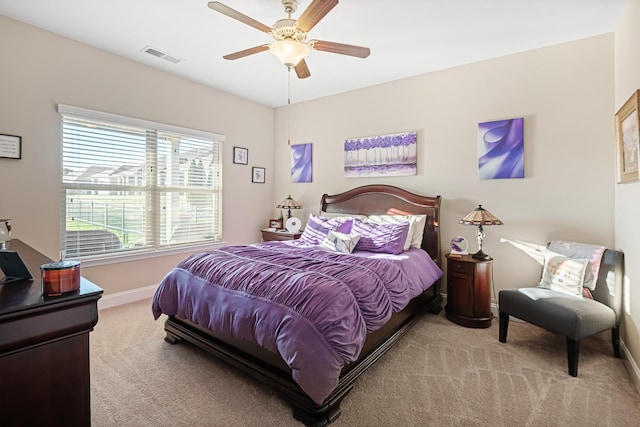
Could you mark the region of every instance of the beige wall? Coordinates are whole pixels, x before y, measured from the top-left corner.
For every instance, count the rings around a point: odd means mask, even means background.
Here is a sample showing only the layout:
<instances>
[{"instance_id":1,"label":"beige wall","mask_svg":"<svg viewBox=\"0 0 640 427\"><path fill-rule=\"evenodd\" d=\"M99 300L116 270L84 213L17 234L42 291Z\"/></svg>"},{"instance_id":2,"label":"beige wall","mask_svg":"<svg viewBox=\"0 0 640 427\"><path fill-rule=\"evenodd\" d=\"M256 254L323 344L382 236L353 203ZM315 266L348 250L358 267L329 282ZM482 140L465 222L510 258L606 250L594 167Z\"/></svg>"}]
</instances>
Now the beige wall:
<instances>
[{"instance_id":1,"label":"beige wall","mask_svg":"<svg viewBox=\"0 0 640 427\"><path fill-rule=\"evenodd\" d=\"M441 223L443 249L453 236L463 235L470 241L470 250L476 251L475 228L459 225L458 221L480 203L504 222L502 226L487 227L484 250L494 257L495 290L535 284L540 274L540 265L509 243L500 243L501 238L543 244L552 238L613 245L613 185L614 157L612 152L613 66L613 35L609 34L460 67L277 109L275 146L276 198L290 194L307 208L300 216L306 220L309 212L317 212L319 198L323 192L339 192L358 185L378 183L394 184L423 194L440 194L443 198ZM413 130L418 132L418 175L409 177L345 179L343 172L343 143L346 138L384 134ZM478 180L477 123L511 117L525 117L525 179ZM314 183L294 184L290 182L286 123L289 119L292 144L313 142Z\"/></svg>"},{"instance_id":2,"label":"beige wall","mask_svg":"<svg viewBox=\"0 0 640 427\"><path fill-rule=\"evenodd\" d=\"M224 147L223 238L230 243L246 243L260 240L259 228L266 225L273 196L273 182L270 178L266 184L251 184L251 165L267 167L267 178L273 170L272 152L275 114L272 109L136 63L88 46L18 22L0 15L0 133L23 136L23 158L19 160L0 159L0 217L12 218L13 236L30 244L51 258L58 259L59 243L60 205L59 201L60 119L55 106L60 103L227 135ZM103 288L107 294L156 284L185 254L82 269L82 274ZM249 148L249 166L232 164L232 146Z\"/></svg>"},{"instance_id":3,"label":"beige wall","mask_svg":"<svg viewBox=\"0 0 640 427\"><path fill-rule=\"evenodd\" d=\"M638 367L640 363L640 265L637 261L640 257L640 228L637 223L640 216L640 182L634 182L615 185L615 248L625 251L626 285L626 292L624 296L625 309L623 315L622 334L625 345L631 356L629 368L634 370L636 381L640 375L640 371ZM638 54L638 46L640 42L640 30L637 24L640 20L640 0L631 0L627 9L616 31L615 42L615 112L627 101L633 92L640 88L640 58ZM636 385L640 390L640 381Z\"/></svg>"}]
</instances>

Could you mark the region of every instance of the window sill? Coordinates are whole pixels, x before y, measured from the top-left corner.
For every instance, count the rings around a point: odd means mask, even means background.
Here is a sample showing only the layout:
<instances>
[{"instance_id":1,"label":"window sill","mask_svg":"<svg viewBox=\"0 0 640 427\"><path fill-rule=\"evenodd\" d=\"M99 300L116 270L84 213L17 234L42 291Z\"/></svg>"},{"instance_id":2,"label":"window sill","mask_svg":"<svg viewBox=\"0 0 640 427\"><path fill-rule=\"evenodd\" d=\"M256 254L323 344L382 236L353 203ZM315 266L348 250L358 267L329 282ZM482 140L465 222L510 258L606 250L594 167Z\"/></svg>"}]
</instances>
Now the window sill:
<instances>
[{"instance_id":1,"label":"window sill","mask_svg":"<svg viewBox=\"0 0 640 427\"><path fill-rule=\"evenodd\" d=\"M198 245L183 246L164 249L151 252L147 251L133 251L122 253L89 257L74 257L69 259L80 260L82 267L92 267L148 259L179 254L194 253L207 250L214 250L225 246L225 242L217 242Z\"/></svg>"}]
</instances>

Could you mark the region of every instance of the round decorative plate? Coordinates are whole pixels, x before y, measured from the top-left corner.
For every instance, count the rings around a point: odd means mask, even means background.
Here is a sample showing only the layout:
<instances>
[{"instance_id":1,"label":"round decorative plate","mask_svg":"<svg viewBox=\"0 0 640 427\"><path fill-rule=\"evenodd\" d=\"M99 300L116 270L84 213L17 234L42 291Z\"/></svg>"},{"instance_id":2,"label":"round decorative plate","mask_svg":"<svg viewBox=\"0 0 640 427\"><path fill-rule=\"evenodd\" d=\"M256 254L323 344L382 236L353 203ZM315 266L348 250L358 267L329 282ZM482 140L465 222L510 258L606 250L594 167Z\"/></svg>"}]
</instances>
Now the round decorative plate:
<instances>
[{"instance_id":1,"label":"round decorative plate","mask_svg":"<svg viewBox=\"0 0 640 427\"><path fill-rule=\"evenodd\" d=\"M298 232L301 228L301 220L295 217L291 217L286 221L285 225L286 229L291 233L295 233Z\"/></svg>"},{"instance_id":2,"label":"round decorative plate","mask_svg":"<svg viewBox=\"0 0 640 427\"><path fill-rule=\"evenodd\" d=\"M461 253L466 253L466 252L468 248L468 243L467 241L464 237L460 236L456 236L450 240L450 245L452 252Z\"/></svg>"}]
</instances>

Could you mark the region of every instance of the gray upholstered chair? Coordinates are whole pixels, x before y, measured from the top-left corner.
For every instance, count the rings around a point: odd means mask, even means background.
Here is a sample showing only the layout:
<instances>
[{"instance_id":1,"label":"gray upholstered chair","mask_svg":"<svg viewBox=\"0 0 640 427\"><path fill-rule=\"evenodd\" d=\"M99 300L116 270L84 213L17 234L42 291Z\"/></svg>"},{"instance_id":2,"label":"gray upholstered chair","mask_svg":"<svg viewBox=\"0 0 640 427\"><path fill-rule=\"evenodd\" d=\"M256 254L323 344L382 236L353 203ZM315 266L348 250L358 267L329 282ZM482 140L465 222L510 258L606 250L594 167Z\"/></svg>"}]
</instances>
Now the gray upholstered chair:
<instances>
[{"instance_id":1,"label":"gray upholstered chair","mask_svg":"<svg viewBox=\"0 0 640 427\"><path fill-rule=\"evenodd\" d=\"M499 294L499 341L505 344L510 315L566 337L567 347L568 371L571 376L577 376L580 339L611 329L614 356L620 358L619 329L621 310L624 258L622 252L606 249L601 260L596 288L592 293L594 300L586 298L581 299L552 290L535 287L501 290Z\"/></svg>"}]
</instances>

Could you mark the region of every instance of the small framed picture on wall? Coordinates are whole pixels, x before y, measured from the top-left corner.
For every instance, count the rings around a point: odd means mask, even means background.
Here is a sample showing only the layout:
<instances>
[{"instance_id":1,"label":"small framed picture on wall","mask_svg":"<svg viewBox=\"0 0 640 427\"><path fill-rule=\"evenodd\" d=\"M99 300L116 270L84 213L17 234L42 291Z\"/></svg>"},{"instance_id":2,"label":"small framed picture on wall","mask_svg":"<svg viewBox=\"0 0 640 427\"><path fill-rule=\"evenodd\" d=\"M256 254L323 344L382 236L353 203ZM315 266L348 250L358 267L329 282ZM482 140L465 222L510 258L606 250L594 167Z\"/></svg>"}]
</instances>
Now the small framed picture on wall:
<instances>
[{"instance_id":1,"label":"small framed picture on wall","mask_svg":"<svg viewBox=\"0 0 640 427\"><path fill-rule=\"evenodd\" d=\"M233 163L247 165L248 163L248 149L240 147L233 147Z\"/></svg>"},{"instance_id":2,"label":"small framed picture on wall","mask_svg":"<svg viewBox=\"0 0 640 427\"><path fill-rule=\"evenodd\" d=\"M261 167L252 167L252 182L255 183L265 183L265 177L266 173L265 168Z\"/></svg>"},{"instance_id":3,"label":"small framed picture on wall","mask_svg":"<svg viewBox=\"0 0 640 427\"><path fill-rule=\"evenodd\" d=\"M270 219L269 222L269 228L281 229L284 228L283 225L283 219Z\"/></svg>"},{"instance_id":4,"label":"small framed picture on wall","mask_svg":"<svg viewBox=\"0 0 640 427\"><path fill-rule=\"evenodd\" d=\"M21 159L22 155L22 151L21 147L22 139L20 136L0 134L0 157L4 158L17 159Z\"/></svg>"}]
</instances>

